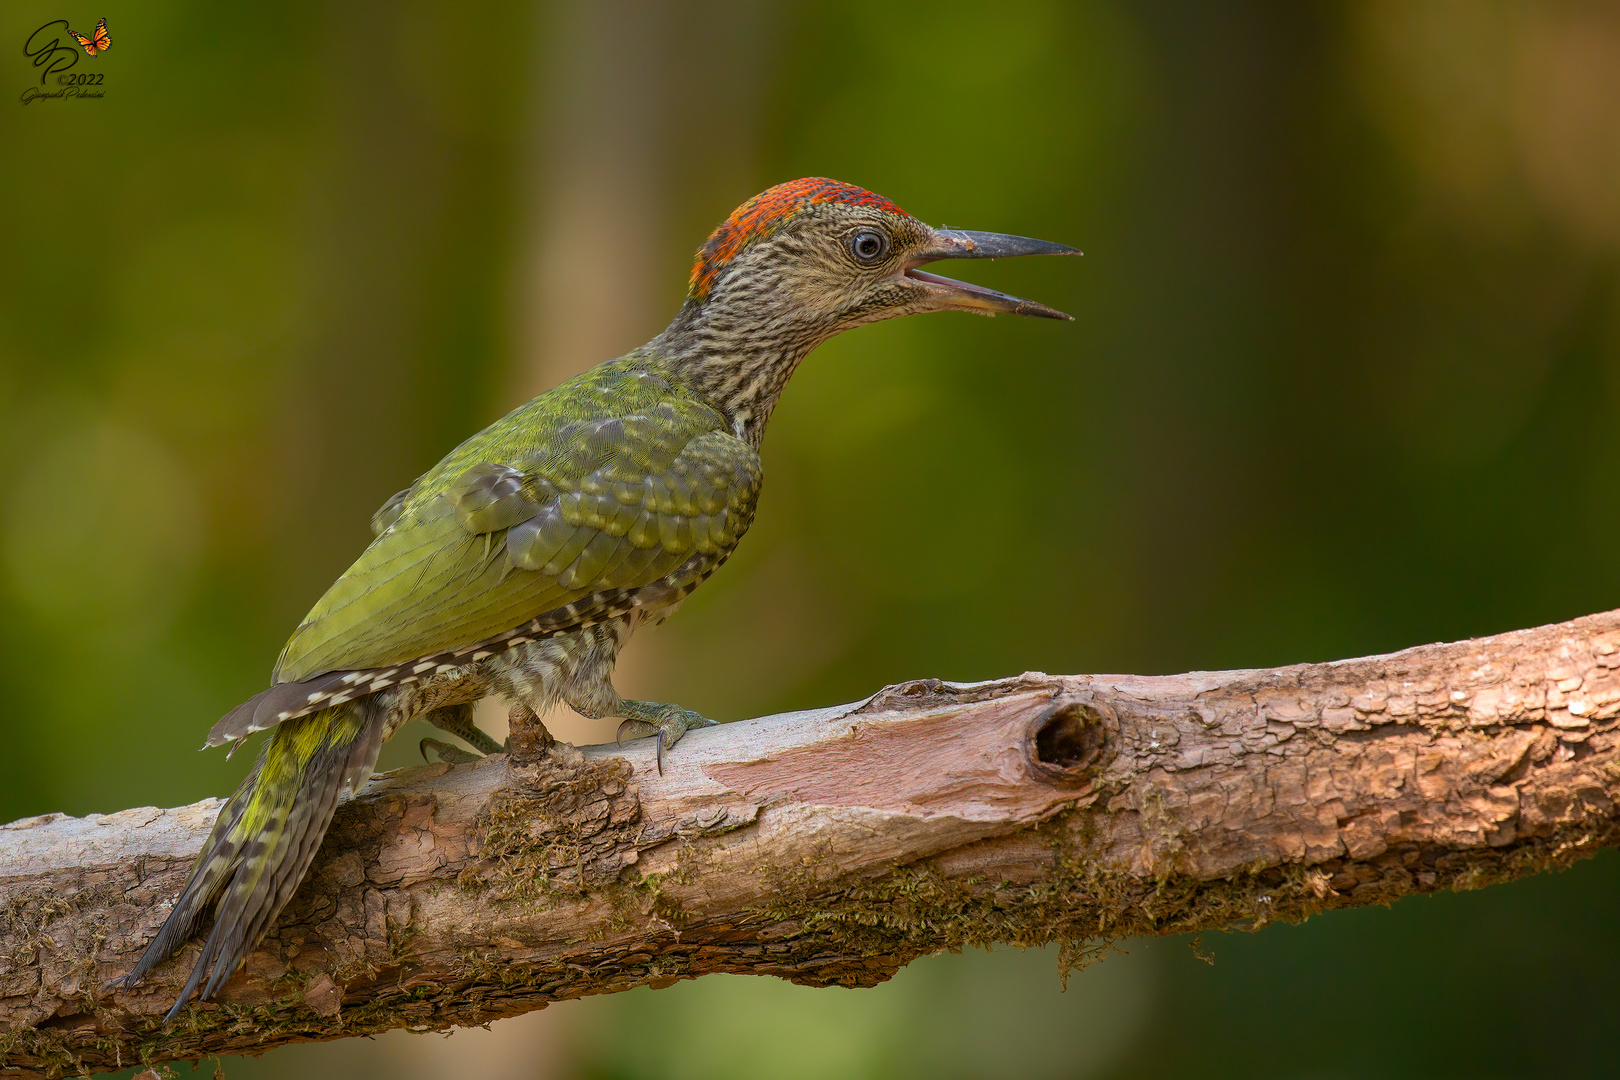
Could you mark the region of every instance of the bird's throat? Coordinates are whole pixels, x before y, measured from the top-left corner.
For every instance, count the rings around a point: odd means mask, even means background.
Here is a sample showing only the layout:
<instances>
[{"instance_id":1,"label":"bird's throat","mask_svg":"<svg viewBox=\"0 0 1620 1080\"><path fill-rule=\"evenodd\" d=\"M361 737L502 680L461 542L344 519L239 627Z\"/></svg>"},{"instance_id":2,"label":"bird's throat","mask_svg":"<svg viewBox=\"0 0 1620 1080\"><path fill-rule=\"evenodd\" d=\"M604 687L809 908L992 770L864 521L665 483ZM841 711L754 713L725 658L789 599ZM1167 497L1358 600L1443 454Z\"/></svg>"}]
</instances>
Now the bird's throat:
<instances>
[{"instance_id":1,"label":"bird's throat","mask_svg":"<svg viewBox=\"0 0 1620 1080\"><path fill-rule=\"evenodd\" d=\"M716 406L729 420L735 434L757 448L761 444L766 424L790 378L803 358L828 336L787 322L767 323L731 318L707 305L688 302L667 329L645 347L669 363L685 384Z\"/></svg>"}]
</instances>

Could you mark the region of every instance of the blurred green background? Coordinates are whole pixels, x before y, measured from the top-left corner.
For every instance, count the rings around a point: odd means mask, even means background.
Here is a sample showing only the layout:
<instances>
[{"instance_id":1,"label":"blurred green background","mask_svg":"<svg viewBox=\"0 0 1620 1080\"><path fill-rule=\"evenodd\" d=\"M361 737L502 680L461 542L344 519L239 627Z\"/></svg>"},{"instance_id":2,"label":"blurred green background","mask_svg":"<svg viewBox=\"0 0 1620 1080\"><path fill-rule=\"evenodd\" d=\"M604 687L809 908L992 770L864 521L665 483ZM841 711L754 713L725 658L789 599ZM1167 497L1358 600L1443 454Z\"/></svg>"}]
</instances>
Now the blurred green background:
<instances>
[{"instance_id":1,"label":"blurred green background","mask_svg":"<svg viewBox=\"0 0 1620 1080\"><path fill-rule=\"evenodd\" d=\"M819 173L870 186L930 222L1040 236L1083 246L1083 262L1019 261L973 268L974 279L1072 311L1076 324L940 315L866 328L827 345L799 371L764 445L769 481L758 524L734 561L667 626L633 643L620 686L726 718L832 703L911 676L978 679L1026 670L1160 672L1324 660L1538 624L1620 605L1620 439L1620 7L1598 2L1064 3L498 0L481 6L107 0L98 10L16 0L0 13L10 99L0 121L0 818L183 803L230 791L246 766L195 750L213 719L260 687L290 627L366 542L370 512L462 438L529 396L652 335L680 303L691 250L736 203L772 182ZM875 991L818 990L726 977L566 1004L478 1031L288 1048L225 1066L231 1080L282 1077L1268 1077L1613 1076L1620 858L1607 855L1558 876L1203 940L1213 967L1176 939L1136 942L1059 988L1052 954L1007 952L929 958ZM115 46L74 69L105 73L104 99L19 102L38 76L18 46L41 22L66 17L83 33L106 15ZM383 765L408 764L416 738L406 731ZM601 740L609 728L561 724L573 738Z\"/></svg>"}]
</instances>

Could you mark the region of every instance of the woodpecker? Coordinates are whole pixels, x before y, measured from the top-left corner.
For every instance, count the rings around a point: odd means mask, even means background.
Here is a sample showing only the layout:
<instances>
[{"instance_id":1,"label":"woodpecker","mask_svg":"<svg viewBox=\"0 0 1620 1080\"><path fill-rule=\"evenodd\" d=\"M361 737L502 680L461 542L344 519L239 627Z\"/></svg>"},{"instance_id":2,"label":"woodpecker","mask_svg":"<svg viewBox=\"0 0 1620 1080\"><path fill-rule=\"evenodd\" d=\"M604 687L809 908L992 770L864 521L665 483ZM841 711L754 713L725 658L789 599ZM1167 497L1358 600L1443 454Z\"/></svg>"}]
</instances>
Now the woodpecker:
<instances>
[{"instance_id":1,"label":"woodpecker","mask_svg":"<svg viewBox=\"0 0 1620 1080\"><path fill-rule=\"evenodd\" d=\"M124 984L136 983L183 945L211 906L214 922L169 1019L198 991L205 1000L220 991L271 926L308 870L340 800L370 779L381 745L408 719L421 717L487 753L503 749L471 723L472 704L488 694L506 697L526 724L560 701L589 718L621 718L620 737L657 737L658 761L686 732L715 722L677 705L621 698L610 681L618 652L638 625L659 622L728 558L752 522L763 478L759 450L767 422L798 363L819 344L852 327L902 315L948 311L1071 319L1045 305L920 270L939 260L1080 254L1074 247L1016 236L929 227L880 195L819 176L778 184L744 203L698 249L685 300L669 326L648 343L549 390L467 440L372 516L373 541L299 624L274 667L271 686L228 713L209 733L207 746L233 745L254 732L272 729L251 772L223 807L183 891Z\"/></svg>"}]
</instances>

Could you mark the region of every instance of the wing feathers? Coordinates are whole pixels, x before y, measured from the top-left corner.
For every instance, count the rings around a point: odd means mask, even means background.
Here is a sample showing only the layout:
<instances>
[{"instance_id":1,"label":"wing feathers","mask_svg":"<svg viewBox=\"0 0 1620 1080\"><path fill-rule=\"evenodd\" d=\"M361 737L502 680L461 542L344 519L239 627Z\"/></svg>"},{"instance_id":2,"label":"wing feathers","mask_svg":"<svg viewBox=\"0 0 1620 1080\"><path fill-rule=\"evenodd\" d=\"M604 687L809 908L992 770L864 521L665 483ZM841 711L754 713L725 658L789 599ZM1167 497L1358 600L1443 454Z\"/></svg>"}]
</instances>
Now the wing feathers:
<instances>
[{"instance_id":1,"label":"wing feathers","mask_svg":"<svg viewBox=\"0 0 1620 1080\"><path fill-rule=\"evenodd\" d=\"M717 564L735 544L751 517L761 475L754 449L731 435L722 416L699 399L679 396L666 380L634 369L645 357L603 366L541 397L470 440L377 514L381 533L350 570L323 597L290 640L274 675L280 684L321 679L334 672L381 670L490 640L555 611L573 607L577 620L591 615L593 597L653 584L697 554ZM249 721L236 709L215 730L242 731L278 717L290 705L303 710L309 690L292 690L256 706Z\"/></svg>"},{"instance_id":2,"label":"wing feathers","mask_svg":"<svg viewBox=\"0 0 1620 1080\"><path fill-rule=\"evenodd\" d=\"M523 473L508 466L481 462L472 467L454 482L447 493L454 506L457 518L469 532L477 535L506 529L533 518L541 508L524 496L522 488Z\"/></svg>"}]
</instances>

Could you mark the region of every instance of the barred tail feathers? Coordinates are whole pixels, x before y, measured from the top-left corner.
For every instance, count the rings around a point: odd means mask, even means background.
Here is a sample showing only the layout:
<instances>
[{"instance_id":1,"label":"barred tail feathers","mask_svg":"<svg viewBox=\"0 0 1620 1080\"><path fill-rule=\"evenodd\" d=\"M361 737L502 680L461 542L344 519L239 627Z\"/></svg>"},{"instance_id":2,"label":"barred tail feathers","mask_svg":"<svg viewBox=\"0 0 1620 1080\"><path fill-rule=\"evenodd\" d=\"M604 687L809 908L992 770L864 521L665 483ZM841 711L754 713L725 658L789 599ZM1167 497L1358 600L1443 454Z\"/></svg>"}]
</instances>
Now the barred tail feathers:
<instances>
[{"instance_id":1,"label":"barred tail feathers","mask_svg":"<svg viewBox=\"0 0 1620 1080\"><path fill-rule=\"evenodd\" d=\"M173 1018L201 984L201 997L210 998L231 978L295 892L318 849L344 791L357 791L372 774L385 730L383 711L370 698L322 710L282 724L265 744L252 771L224 807L173 910L125 981L134 983L182 946L210 904L215 908L215 921L189 978L167 1018Z\"/></svg>"}]
</instances>

